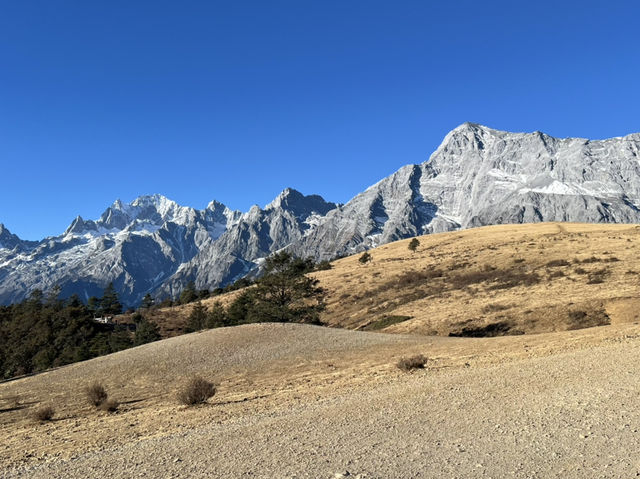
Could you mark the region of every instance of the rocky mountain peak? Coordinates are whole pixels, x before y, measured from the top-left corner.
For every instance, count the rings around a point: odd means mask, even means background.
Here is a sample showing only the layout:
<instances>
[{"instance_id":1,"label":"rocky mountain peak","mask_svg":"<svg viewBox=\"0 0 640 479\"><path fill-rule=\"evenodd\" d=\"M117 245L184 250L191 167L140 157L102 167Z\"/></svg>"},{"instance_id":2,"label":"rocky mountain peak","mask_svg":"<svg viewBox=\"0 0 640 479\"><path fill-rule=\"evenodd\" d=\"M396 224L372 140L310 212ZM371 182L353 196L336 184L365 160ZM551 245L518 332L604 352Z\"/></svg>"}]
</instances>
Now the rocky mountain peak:
<instances>
[{"instance_id":1,"label":"rocky mountain peak","mask_svg":"<svg viewBox=\"0 0 640 479\"><path fill-rule=\"evenodd\" d=\"M79 214L72 222L68 228L64 231L63 235L76 234L82 234L93 231L97 231L97 226L95 222L90 220L86 222Z\"/></svg>"},{"instance_id":2,"label":"rocky mountain peak","mask_svg":"<svg viewBox=\"0 0 640 479\"><path fill-rule=\"evenodd\" d=\"M195 280L198 289L222 286L248 274L255 274L262 259L286 247L298 256L329 259L407 237L492 224L552 221L640 223L640 133L606 140L558 139L542 133L508 133L474 123L465 123L452 130L426 162L404 166L339 207L317 195L306 195L288 187L263 209L255 205L244 214L213 200L203 211L181 206L161 195L143 195L129 204L116 200L96 222L77 217L64 234L37 242L22 241L0 225L0 303L22 300L27 293L23 285L46 290L59 283L64 294L99 295L108 281L118 285L123 303L134 306L147 292L159 297L178 294L188 280ZM16 254L16 247L31 254Z\"/></svg>"},{"instance_id":3,"label":"rocky mountain peak","mask_svg":"<svg viewBox=\"0 0 640 479\"><path fill-rule=\"evenodd\" d=\"M298 191L292 188L286 188L270 203L265 208L265 210L272 210L279 209L286 210L294 214L297 218L302 219L312 214L326 215L331 210L337 207L336 203L326 202L320 195L304 195Z\"/></svg>"},{"instance_id":4,"label":"rocky mountain peak","mask_svg":"<svg viewBox=\"0 0 640 479\"><path fill-rule=\"evenodd\" d=\"M10 232L8 228L6 228L4 224L0 223L0 250L4 249L7 250L12 250L16 248L20 249L27 248L31 246L36 243L30 241L26 241L21 239L16 235ZM2 277L2 271L0 268L0 277Z\"/></svg>"}]
</instances>

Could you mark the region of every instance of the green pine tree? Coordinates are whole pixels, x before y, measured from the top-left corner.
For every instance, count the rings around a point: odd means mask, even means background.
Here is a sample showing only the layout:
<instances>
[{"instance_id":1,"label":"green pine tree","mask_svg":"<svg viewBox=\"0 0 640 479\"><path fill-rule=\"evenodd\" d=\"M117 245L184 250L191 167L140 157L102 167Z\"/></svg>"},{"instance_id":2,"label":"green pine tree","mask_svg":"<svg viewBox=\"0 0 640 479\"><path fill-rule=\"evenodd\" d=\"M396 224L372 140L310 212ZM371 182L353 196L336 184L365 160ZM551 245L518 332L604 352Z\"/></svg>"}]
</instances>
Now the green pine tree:
<instances>
[{"instance_id":1,"label":"green pine tree","mask_svg":"<svg viewBox=\"0 0 640 479\"><path fill-rule=\"evenodd\" d=\"M154 304L154 300L150 293L147 293L143 298L141 304L141 308L148 309L150 309Z\"/></svg>"},{"instance_id":2,"label":"green pine tree","mask_svg":"<svg viewBox=\"0 0 640 479\"><path fill-rule=\"evenodd\" d=\"M103 313L108 315L112 313L114 315L122 313L122 306L119 301L117 293L113 284L113 282L110 282L107 287L104 291L103 296L100 302L101 309Z\"/></svg>"},{"instance_id":3,"label":"green pine tree","mask_svg":"<svg viewBox=\"0 0 640 479\"><path fill-rule=\"evenodd\" d=\"M155 341L161 339L159 328L155 323L147 320L143 318L137 325L137 326L134 338L134 345L139 345L144 344Z\"/></svg>"},{"instance_id":4,"label":"green pine tree","mask_svg":"<svg viewBox=\"0 0 640 479\"><path fill-rule=\"evenodd\" d=\"M254 293L255 303L249 312L249 321L300 322L319 323L319 313L324 309L324 299L325 291L318 286L319 281L304 274L313 269L313 263L306 260L301 260L286 252L281 252L267 258L265 264L265 274L257 281Z\"/></svg>"},{"instance_id":5,"label":"green pine tree","mask_svg":"<svg viewBox=\"0 0 640 479\"><path fill-rule=\"evenodd\" d=\"M208 315L208 308L199 301L194 305L194 306L188 319L188 323L185 330L190 332L195 331L203 330L206 326Z\"/></svg>"},{"instance_id":6,"label":"green pine tree","mask_svg":"<svg viewBox=\"0 0 640 479\"><path fill-rule=\"evenodd\" d=\"M179 300L180 304L186 304L194 301L198 299L198 292L196 291L196 287L194 281L189 281L186 286L183 290L180 295L180 299Z\"/></svg>"},{"instance_id":7,"label":"green pine tree","mask_svg":"<svg viewBox=\"0 0 640 479\"><path fill-rule=\"evenodd\" d=\"M224 307L220 301L216 301L212 306L207 318L206 327L209 328L214 328L226 326L228 325L228 319L226 311Z\"/></svg>"}]
</instances>

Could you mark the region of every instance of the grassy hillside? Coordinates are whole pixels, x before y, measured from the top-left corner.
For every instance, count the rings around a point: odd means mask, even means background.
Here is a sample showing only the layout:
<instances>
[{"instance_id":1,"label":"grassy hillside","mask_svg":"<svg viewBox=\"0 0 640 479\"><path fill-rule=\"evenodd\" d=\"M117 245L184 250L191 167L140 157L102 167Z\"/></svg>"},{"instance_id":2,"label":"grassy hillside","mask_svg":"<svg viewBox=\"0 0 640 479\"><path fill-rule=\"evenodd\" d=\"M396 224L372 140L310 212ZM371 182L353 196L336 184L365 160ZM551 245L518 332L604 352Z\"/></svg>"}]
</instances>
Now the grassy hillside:
<instances>
[{"instance_id":1,"label":"grassy hillside","mask_svg":"<svg viewBox=\"0 0 640 479\"><path fill-rule=\"evenodd\" d=\"M409 240L394 242L369 251L374 260L366 264L359 263L357 255L334 261L332 269L314 273L328 292L326 309L321 320L333 327L428 335L492 336L524 334L566 330L638 320L639 310L640 258L637 254L640 226L545 223L540 224L490 226L458 232L419 237L420 244L414 253L408 249ZM186 305L155 311L152 318L160 324L167 336L179 333L194 305ZM203 301L209 306L217 300L229 305L238 292Z\"/></svg>"}]
</instances>

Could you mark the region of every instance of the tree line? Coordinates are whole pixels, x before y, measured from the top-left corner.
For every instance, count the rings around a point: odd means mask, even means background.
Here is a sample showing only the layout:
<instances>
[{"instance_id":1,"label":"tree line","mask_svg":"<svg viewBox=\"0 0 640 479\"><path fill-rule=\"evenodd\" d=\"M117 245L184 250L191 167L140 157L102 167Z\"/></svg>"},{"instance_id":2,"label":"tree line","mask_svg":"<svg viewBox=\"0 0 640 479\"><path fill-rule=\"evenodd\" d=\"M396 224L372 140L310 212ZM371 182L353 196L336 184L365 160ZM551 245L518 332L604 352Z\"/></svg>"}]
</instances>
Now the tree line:
<instances>
[{"instance_id":1,"label":"tree line","mask_svg":"<svg viewBox=\"0 0 640 479\"><path fill-rule=\"evenodd\" d=\"M262 276L253 283L251 287L244 288L240 294L226 307L218 300L210 309L199 301L192 309L185 332L190 332L204 329L259 322L294 322L320 324L320 314L324 308L325 291L318 284L318 280L306 274L318 270L318 265L311 260L297 258L286 252L281 252L268 257L265 262ZM326 264L322 264L319 269L328 269Z\"/></svg>"},{"instance_id":2,"label":"tree line","mask_svg":"<svg viewBox=\"0 0 640 479\"><path fill-rule=\"evenodd\" d=\"M299 259L283 251L266 259L262 276L256 280L243 278L224 288L197 291L194 282L189 282L176 300L166 299L157 303L148 293L143 299L137 311L131 309L135 332L120 324L103 324L95 321L95 317L119 315L123 309L113 283L108 284L101 297L91 296L85 305L76 294L67 299L59 299L60 291L58 287L45 296L41 290L32 291L30 297L19 303L0 307L0 378L9 378L89 359L160 339L159 327L144 316L148 309L196 302L184 332L256 322L301 322L319 324L319 316L324 307L324 290L318 286L318 281L305 273L330 268L329 262L315 263L309 259ZM227 308L217 301L210 310L201 303L202 299L240 289L243 290Z\"/></svg>"},{"instance_id":3,"label":"tree line","mask_svg":"<svg viewBox=\"0 0 640 479\"><path fill-rule=\"evenodd\" d=\"M122 309L113 285L111 283L105 290L102 298L96 298L84 304L76 294L65 300L59 298L59 289L55 289L46 296L39 290L33 291L29 297L23 301L9 306L0 306L0 378L8 378L84 360L122 350L133 346L160 339L160 335L156 325L146 320L141 316L137 318L137 326L134 332L125 326L114 324L104 324L94 321L95 315L107 315L120 313Z\"/></svg>"}]
</instances>

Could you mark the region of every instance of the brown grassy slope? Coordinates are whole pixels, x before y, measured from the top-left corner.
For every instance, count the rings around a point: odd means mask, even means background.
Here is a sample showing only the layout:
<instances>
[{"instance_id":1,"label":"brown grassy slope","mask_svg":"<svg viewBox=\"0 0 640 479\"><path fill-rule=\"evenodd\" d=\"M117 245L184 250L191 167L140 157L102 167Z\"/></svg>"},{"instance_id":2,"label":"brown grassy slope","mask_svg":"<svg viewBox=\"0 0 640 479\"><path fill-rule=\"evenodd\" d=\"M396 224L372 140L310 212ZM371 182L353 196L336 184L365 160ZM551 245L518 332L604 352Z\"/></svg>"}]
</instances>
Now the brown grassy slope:
<instances>
[{"instance_id":1,"label":"brown grassy slope","mask_svg":"<svg viewBox=\"0 0 640 479\"><path fill-rule=\"evenodd\" d=\"M538 224L490 226L458 232L423 236L415 254L407 249L410 239L388 244L371 251L373 262L366 265L359 264L357 255L336 261L332 270L315 273L329 293L328 308L323 319L330 325L357 329L377 327L392 315L412 318L387 327L384 331L438 335L477 335L539 333L638 320L640 312L640 258L637 253L640 225Z\"/></svg>"},{"instance_id":2,"label":"brown grassy slope","mask_svg":"<svg viewBox=\"0 0 640 479\"><path fill-rule=\"evenodd\" d=\"M314 273L328 292L327 308L321 320L332 326L353 329L367 329L435 335L459 335L480 336L548 332L637 320L639 310L640 259L636 252L640 234L640 225L602 225L563 223L492 226L420 237L420 245L414 254L407 249L410 240L397 241L372 250L373 261L365 265L359 263L357 255L333 261L333 269ZM193 304L155 311L152 316L168 335L176 334L185 325ZM202 301L210 306L217 300L227 305L239 292L234 292Z\"/></svg>"}]
</instances>

